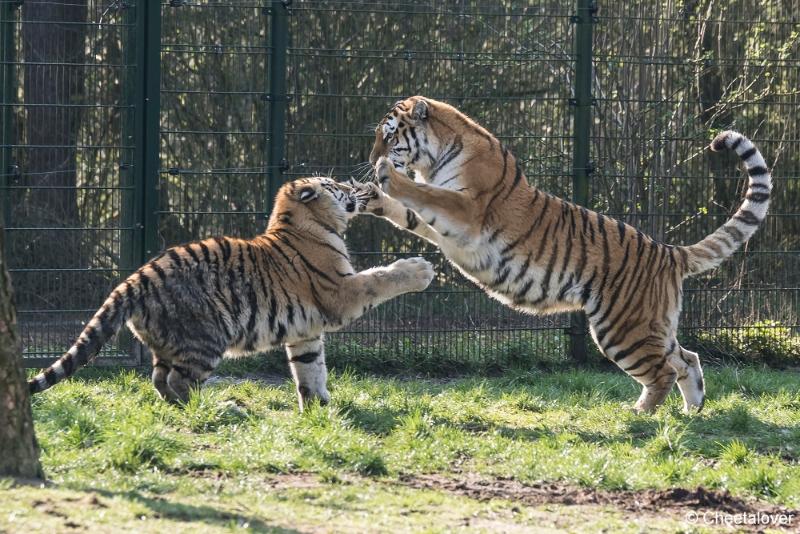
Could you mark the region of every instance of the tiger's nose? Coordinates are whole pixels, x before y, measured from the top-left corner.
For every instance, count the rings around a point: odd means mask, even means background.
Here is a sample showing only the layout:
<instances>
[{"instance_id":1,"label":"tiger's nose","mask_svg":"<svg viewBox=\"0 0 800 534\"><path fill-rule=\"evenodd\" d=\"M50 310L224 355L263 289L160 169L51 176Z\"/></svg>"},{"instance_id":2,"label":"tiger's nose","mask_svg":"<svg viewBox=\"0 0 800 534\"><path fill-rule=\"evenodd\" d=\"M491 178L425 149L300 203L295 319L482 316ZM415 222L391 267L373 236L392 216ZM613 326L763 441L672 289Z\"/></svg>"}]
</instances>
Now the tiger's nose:
<instances>
[{"instance_id":1,"label":"tiger's nose","mask_svg":"<svg viewBox=\"0 0 800 534\"><path fill-rule=\"evenodd\" d=\"M346 205L346 211L349 212L354 212L356 207L356 203L353 201L349 201Z\"/></svg>"}]
</instances>

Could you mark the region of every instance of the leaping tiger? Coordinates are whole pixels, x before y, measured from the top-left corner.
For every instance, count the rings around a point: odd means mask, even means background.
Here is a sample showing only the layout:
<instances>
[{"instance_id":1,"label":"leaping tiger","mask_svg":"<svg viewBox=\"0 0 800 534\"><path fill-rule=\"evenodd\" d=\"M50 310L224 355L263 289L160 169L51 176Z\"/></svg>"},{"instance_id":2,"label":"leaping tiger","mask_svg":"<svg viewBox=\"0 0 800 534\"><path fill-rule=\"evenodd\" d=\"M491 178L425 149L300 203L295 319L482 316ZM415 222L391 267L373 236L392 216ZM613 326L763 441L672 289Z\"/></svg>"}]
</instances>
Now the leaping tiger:
<instances>
[{"instance_id":1,"label":"leaping tiger","mask_svg":"<svg viewBox=\"0 0 800 534\"><path fill-rule=\"evenodd\" d=\"M685 411L702 408L705 397L704 379L698 355L679 345L676 334L681 307L683 279L715 267L751 237L767 214L772 178L762 155L748 138L729 130L718 135L711 144L712 151L733 150L745 163L750 182L743 204L730 220L710 235L692 246L674 246L657 242L631 226L543 192L528 184L518 160L491 133L450 105L417 95L395 104L378 125L370 162L375 166L380 188L371 183L360 186L360 195L369 197L366 212L381 216L437 245L449 260L490 295L512 307L526 312L547 313L585 309L592 337L603 353L644 387L634 409L648 412L660 406L676 381L683 397ZM412 170L424 183L412 181L403 170Z\"/></svg>"},{"instance_id":2,"label":"leaping tiger","mask_svg":"<svg viewBox=\"0 0 800 534\"><path fill-rule=\"evenodd\" d=\"M87 325L73 346L56 362L29 382L30 392L38 393L65 379L96 356L103 344L126 323L136 336L150 349L153 357L152 381L160 397L171 402L186 402L192 387L203 384L225 355L235 356L285 346L301 409L312 399L329 402L323 333L339 329L378 304L402 294L426 289L434 275L431 264L421 258L402 259L388 266L354 272L343 237L348 221L364 207L351 187L328 178L304 178L281 186L265 233L248 240L229 237L212 238L171 248L146 264L117 286Z\"/></svg>"}]
</instances>

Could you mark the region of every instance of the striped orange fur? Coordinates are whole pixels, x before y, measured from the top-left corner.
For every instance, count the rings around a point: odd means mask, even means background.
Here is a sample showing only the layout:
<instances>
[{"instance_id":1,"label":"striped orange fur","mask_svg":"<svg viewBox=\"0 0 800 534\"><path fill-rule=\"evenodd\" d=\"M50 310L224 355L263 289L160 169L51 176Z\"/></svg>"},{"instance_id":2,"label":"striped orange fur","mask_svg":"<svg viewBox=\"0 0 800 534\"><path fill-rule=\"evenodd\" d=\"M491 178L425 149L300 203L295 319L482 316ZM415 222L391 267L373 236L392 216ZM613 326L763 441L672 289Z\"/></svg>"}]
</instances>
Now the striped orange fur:
<instances>
[{"instance_id":1,"label":"striped orange fur","mask_svg":"<svg viewBox=\"0 0 800 534\"><path fill-rule=\"evenodd\" d=\"M31 393L38 393L65 379L96 356L103 344L126 323L137 337L150 349L153 357L153 384L163 400L185 402L192 388L206 380L225 355L234 356L285 346L301 407L313 398L328 403L327 378L323 340L324 332L335 331L382 302L407 292L424 290L433 278L432 266L421 258L402 259L388 266L354 272L343 238L349 220L363 207L352 188L328 178L304 178L284 185L278 192L266 232L252 239L218 237L171 248L146 264L115 288L72 346L60 359L29 382Z\"/></svg>"},{"instance_id":2,"label":"striped orange fur","mask_svg":"<svg viewBox=\"0 0 800 534\"><path fill-rule=\"evenodd\" d=\"M766 215L772 179L763 158L752 142L737 132L725 131L713 140L711 150L734 150L745 163L750 179L745 201L730 221L699 243L684 247L659 243L631 226L530 187L516 158L488 131L446 103L418 96L398 102L379 124L371 156L380 186L369 184L361 185L359 194L369 198L366 211L381 216L437 245L451 262L490 295L512 307L526 312L543 313L586 310L592 337L603 353L644 387L635 409L651 410L660 405L676 381L683 396L685 410L702 407L705 398L703 374L697 354L680 346L675 335L681 308L683 279L717 266L753 234ZM410 169L422 183L408 179Z\"/></svg>"}]
</instances>

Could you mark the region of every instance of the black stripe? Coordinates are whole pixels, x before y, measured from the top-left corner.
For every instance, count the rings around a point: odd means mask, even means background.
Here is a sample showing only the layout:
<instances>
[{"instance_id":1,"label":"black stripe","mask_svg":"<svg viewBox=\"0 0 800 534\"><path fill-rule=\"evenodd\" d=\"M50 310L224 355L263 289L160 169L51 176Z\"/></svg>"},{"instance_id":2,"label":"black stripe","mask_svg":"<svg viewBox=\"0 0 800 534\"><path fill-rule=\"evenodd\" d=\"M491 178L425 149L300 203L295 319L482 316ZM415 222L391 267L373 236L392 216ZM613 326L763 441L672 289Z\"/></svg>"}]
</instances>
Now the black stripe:
<instances>
[{"instance_id":1,"label":"black stripe","mask_svg":"<svg viewBox=\"0 0 800 534\"><path fill-rule=\"evenodd\" d=\"M279 323L278 326L276 334L276 343L281 343L285 337L287 332L286 327L283 323Z\"/></svg>"},{"instance_id":2,"label":"black stripe","mask_svg":"<svg viewBox=\"0 0 800 534\"><path fill-rule=\"evenodd\" d=\"M758 226L761 222L753 213L748 210L740 210L732 217L741 221L746 224L753 226Z\"/></svg>"},{"instance_id":3,"label":"black stripe","mask_svg":"<svg viewBox=\"0 0 800 534\"><path fill-rule=\"evenodd\" d=\"M525 284L514 293L513 300L515 303L519 304L524 301L524 298L530 289L535 279L532 278L527 280Z\"/></svg>"},{"instance_id":4,"label":"black stripe","mask_svg":"<svg viewBox=\"0 0 800 534\"><path fill-rule=\"evenodd\" d=\"M411 210L407 208L406 211L406 225L407 229L411 230L415 229L418 225L418 219L415 213Z\"/></svg>"},{"instance_id":5,"label":"black stripe","mask_svg":"<svg viewBox=\"0 0 800 534\"><path fill-rule=\"evenodd\" d=\"M621 368L627 372L633 371L635 370L645 363L654 359L661 357L661 354L651 354L642 357L636 361L633 365L626 367Z\"/></svg>"},{"instance_id":6,"label":"black stripe","mask_svg":"<svg viewBox=\"0 0 800 534\"><path fill-rule=\"evenodd\" d=\"M463 149L462 139L461 135L457 135L454 140L440 160L436 162L427 179L433 184L434 179L438 172L448 164L456 157L460 154Z\"/></svg>"},{"instance_id":7,"label":"black stripe","mask_svg":"<svg viewBox=\"0 0 800 534\"><path fill-rule=\"evenodd\" d=\"M615 362L619 362L626 357L631 355L639 349L646 344L651 341L651 337L649 335L635 342L627 348L618 352L613 358Z\"/></svg>"},{"instance_id":8,"label":"black stripe","mask_svg":"<svg viewBox=\"0 0 800 534\"><path fill-rule=\"evenodd\" d=\"M768 174L769 172L767 168L763 166L754 166L748 169L747 169L749 176L754 177L756 176Z\"/></svg>"},{"instance_id":9,"label":"black stripe","mask_svg":"<svg viewBox=\"0 0 800 534\"><path fill-rule=\"evenodd\" d=\"M739 229L734 226L729 226L726 224L722 226L722 230L727 233L736 241L740 242L744 241L744 235Z\"/></svg>"},{"instance_id":10,"label":"black stripe","mask_svg":"<svg viewBox=\"0 0 800 534\"><path fill-rule=\"evenodd\" d=\"M743 140L744 139L743 136L739 136L731 145L729 148L734 151L735 151Z\"/></svg>"},{"instance_id":11,"label":"black stripe","mask_svg":"<svg viewBox=\"0 0 800 534\"><path fill-rule=\"evenodd\" d=\"M292 269L299 278L301 275L300 271L295 267L294 263L282 249L275 240L271 242L273 248L279 252L286 262ZM280 267L278 262L272 262L273 265L278 266L286 275L286 272ZM265 256L268 258L270 256Z\"/></svg>"},{"instance_id":12,"label":"black stripe","mask_svg":"<svg viewBox=\"0 0 800 534\"><path fill-rule=\"evenodd\" d=\"M241 281L244 282L245 278L245 272L244 251L244 247L240 245L239 248L239 255L238 259L239 263L238 268L238 273Z\"/></svg>"},{"instance_id":13,"label":"black stripe","mask_svg":"<svg viewBox=\"0 0 800 534\"><path fill-rule=\"evenodd\" d=\"M74 361L72 356L67 353L62 358L62 367L64 371L66 377L71 376L74 371Z\"/></svg>"},{"instance_id":14,"label":"black stripe","mask_svg":"<svg viewBox=\"0 0 800 534\"><path fill-rule=\"evenodd\" d=\"M298 258L305 264L307 268L320 277L326 280L332 284L337 285L335 281L324 272L319 269L315 266L286 238L282 238L281 241L287 246L294 250L297 258Z\"/></svg>"},{"instance_id":15,"label":"black stripe","mask_svg":"<svg viewBox=\"0 0 800 534\"><path fill-rule=\"evenodd\" d=\"M338 231L334 228L328 224L323 221L322 221L315 217L312 217L312 220L321 227L330 233L337 236L341 237Z\"/></svg>"},{"instance_id":16,"label":"black stripe","mask_svg":"<svg viewBox=\"0 0 800 534\"><path fill-rule=\"evenodd\" d=\"M223 263L227 263L231 255L231 247L229 242L227 238L223 237L217 237L213 238L217 243L220 247L222 251L223 259Z\"/></svg>"},{"instance_id":17,"label":"black stripe","mask_svg":"<svg viewBox=\"0 0 800 534\"><path fill-rule=\"evenodd\" d=\"M48 368L44 373L44 377L49 386L55 385L58 381L58 379L55 372L52 368Z\"/></svg>"},{"instance_id":18,"label":"black stripe","mask_svg":"<svg viewBox=\"0 0 800 534\"><path fill-rule=\"evenodd\" d=\"M585 234L587 231L587 229L589 221L589 214L587 209L581 206L579 209L580 214L582 221L582 232Z\"/></svg>"},{"instance_id":19,"label":"black stripe","mask_svg":"<svg viewBox=\"0 0 800 534\"><path fill-rule=\"evenodd\" d=\"M501 186L504 180L507 169L507 165L509 154L507 148L503 147L503 165L500 177L496 185L496 190L486 205L484 212L484 217L482 222L482 226L486 226L488 218L491 212L489 208L497 198L501 194L503 190Z\"/></svg>"},{"instance_id":20,"label":"black stripe","mask_svg":"<svg viewBox=\"0 0 800 534\"><path fill-rule=\"evenodd\" d=\"M315 362L321 353L314 351L310 351L312 352L308 352L298 355L290 357L290 362L299 363L309 364Z\"/></svg>"},{"instance_id":21,"label":"black stripe","mask_svg":"<svg viewBox=\"0 0 800 534\"><path fill-rule=\"evenodd\" d=\"M537 227L538 227L547 211L547 202L544 207L540 212L538 217L533 222L525 234L522 235L507 245L501 253L505 254L520 244L525 242L532 234ZM535 205L536 201L539 197L538 194L534 199L534 201L531 206Z\"/></svg>"},{"instance_id":22,"label":"black stripe","mask_svg":"<svg viewBox=\"0 0 800 534\"><path fill-rule=\"evenodd\" d=\"M166 274L164 270L156 263L151 263L151 267L156 274L157 274L159 278L162 282L166 280Z\"/></svg>"},{"instance_id":23,"label":"black stripe","mask_svg":"<svg viewBox=\"0 0 800 534\"><path fill-rule=\"evenodd\" d=\"M616 303L621 291L625 285L624 283L619 283L610 297L610 301L605 311L595 324L599 325L608 317ZM610 282L609 287L613 287L623 274L627 276L626 268L630 255L630 242L626 244L624 256L621 265ZM602 337L598 331L597 335L597 339L601 341Z\"/></svg>"},{"instance_id":24,"label":"black stripe","mask_svg":"<svg viewBox=\"0 0 800 534\"><path fill-rule=\"evenodd\" d=\"M580 249L581 251L579 263L573 271L577 280L581 280L583 273L588 261L588 254L585 235L584 233L579 233L580 245Z\"/></svg>"},{"instance_id":25,"label":"black stripe","mask_svg":"<svg viewBox=\"0 0 800 534\"><path fill-rule=\"evenodd\" d=\"M758 192L751 192L747 194L745 198L750 201L756 203L762 203L767 201L770 197L770 193Z\"/></svg>"},{"instance_id":26,"label":"black stripe","mask_svg":"<svg viewBox=\"0 0 800 534\"><path fill-rule=\"evenodd\" d=\"M574 281L574 275L570 275L569 279L566 284L562 286L557 295L555 301L562 301L564 298L567 291L573 287Z\"/></svg>"},{"instance_id":27,"label":"black stripe","mask_svg":"<svg viewBox=\"0 0 800 534\"><path fill-rule=\"evenodd\" d=\"M610 250L607 236L605 228L605 219L602 214L597 213L597 220L598 230L602 239L603 247L603 276L598 290L600 294L605 287L610 271ZM598 301L598 308L592 311L592 313L596 312L600 305Z\"/></svg>"},{"instance_id":28,"label":"black stripe","mask_svg":"<svg viewBox=\"0 0 800 534\"><path fill-rule=\"evenodd\" d=\"M621 221L618 220L617 222L619 234L620 242L620 244L622 244L624 240L625 232L625 223Z\"/></svg>"},{"instance_id":29,"label":"black stripe","mask_svg":"<svg viewBox=\"0 0 800 534\"><path fill-rule=\"evenodd\" d=\"M489 243L493 243L499 236L503 229L501 228L496 228L486 241Z\"/></svg>"},{"instance_id":30,"label":"black stripe","mask_svg":"<svg viewBox=\"0 0 800 534\"><path fill-rule=\"evenodd\" d=\"M273 293L270 297L268 316L268 323L270 331L273 332L275 329L275 325L277 317L277 302Z\"/></svg>"},{"instance_id":31,"label":"black stripe","mask_svg":"<svg viewBox=\"0 0 800 534\"><path fill-rule=\"evenodd\" d=\"M204 242L200 242L199 245L203 254L204 259L206 263L211 263L211 260L210 251L208 247Z\"/></svg>"},{"instance_id":32,"label":"black stripe","mask_svg":"<svg viewBox=\"0 0 800 534\"><path fill-rule=\"evenodd\" d=\"M539 298L535 300L532 304L541 302L547 298L549 290L549 285L555 263L558 257L559 245L558 240L555 240L553 248L550 258L546 267L545 276L541 284L542 294Z\"/></svg>"},{"instance_id":33,"label":"black stripe","mask_svg":"<svg viewBox=\"0 0 800 534\"><path fill-rule=\"evenodd\" d=\"M176 249L168 249L167 254L173 262L175 265L179 267L183 265L183 260L179 254L174 250Z\"/></svg>"},{"instance_id":34,"label":"black stripe","mask_svg":"<svg viewBox=\"0 0 800 534\"><path fill-rule=\"evenodd\" d=\"M496 286L501 284L505 282L510 272L510 268L508 267L504 267L501 272L499 276L496 277L493 281L491 285Z\"/></svg>"},{"instance_id":35,"label":"black stripe","mask_svg":"<svg viewBox=\"0 0 800 534\"><path fill-rule=\"evenodd\" d=\"M200 264L200 260L196 253L191 246L186 246L185 249L196 263Z\"/></svg>"},{"instance_id":36,"label":"black stripe","mask_svg":"<svg viewBox=\"0 0 800 534\"><path fill-rule=\"evenodd\" d=\"M522 169L518 160L516 163L515 176L511 186L506 194L502 199L505 200L510 196L521 181L523 174Z\"/></svg>"},{"instance_id":37,"label":"black stripe","mask_svg":"<svg viewBox=\"0 0 800 534\"><path fill-rule=\"evenodd\" d=\"M747 160L757 152L757 150L754 145L753 147L752 147L741 154L740 157L743 161Z\"/></svg>"},{"instance_id":38,"label":"black stripe","mask_svg":"<svg viewBox=\"0 0 800 534\"><path fill-rule=\"evenodd\" d=\"M567 239L565 255L561 266L558 279L559 283L561 282L566 274L566 268L571 255L573 239Z\"/></svg>"},{"instance_id":39,"label":"black stripe","mask_svg":"<svg viewBox=\"0 0 800 534\"><path fill-rule=\"evenodd\" d=\"M596 277L597 272L596 268L593 268L592 274L588 281L583 285L583 289L581 295L581 302L584 306L588 301L593 291L592 284Z\"/></svg>"},{"instance_id":40,"label":"black stripe","mask_svg":"<svg viewBox=\"0 0 800 534\"><path fill-rule=\"evenodd\" d=\"M518 283L526 273L530 264L531 255L530 252L527 256L514 280L513 278L513 283Z\"/></svg>"}]
</instances>

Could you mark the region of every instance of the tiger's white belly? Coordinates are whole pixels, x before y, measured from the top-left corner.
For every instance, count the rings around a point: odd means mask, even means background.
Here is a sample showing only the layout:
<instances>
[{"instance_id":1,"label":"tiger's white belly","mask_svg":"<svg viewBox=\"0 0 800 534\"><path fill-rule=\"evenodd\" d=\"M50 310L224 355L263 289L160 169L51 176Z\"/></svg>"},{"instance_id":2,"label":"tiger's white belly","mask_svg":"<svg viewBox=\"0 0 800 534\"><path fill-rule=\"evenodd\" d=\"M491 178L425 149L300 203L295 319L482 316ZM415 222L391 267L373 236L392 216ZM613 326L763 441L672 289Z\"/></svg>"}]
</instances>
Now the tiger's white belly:
<instances>
[{"instance_id":1,"label":"tiger's white belly","mask_svg":"<svg viewBox=\"0 0 800 534\"><path fill-rule=\"evenodd\" d=\"M535 264L531 259L526 266L527 253L518 252L504 264L501 252L507 245L501 238L489 243L488 236L483 236L474 246L464 247L459 244L448 242L442 246L442 250L447 258L453 263L466 278L483 288L489 295L502 303L517 309L531 313L557 313L581 309L580 298L581 289L578 284L559 295L567 282L568 275L561 275L557 265L546 282L546 265Z\"/></svg>"}]
</instances>

